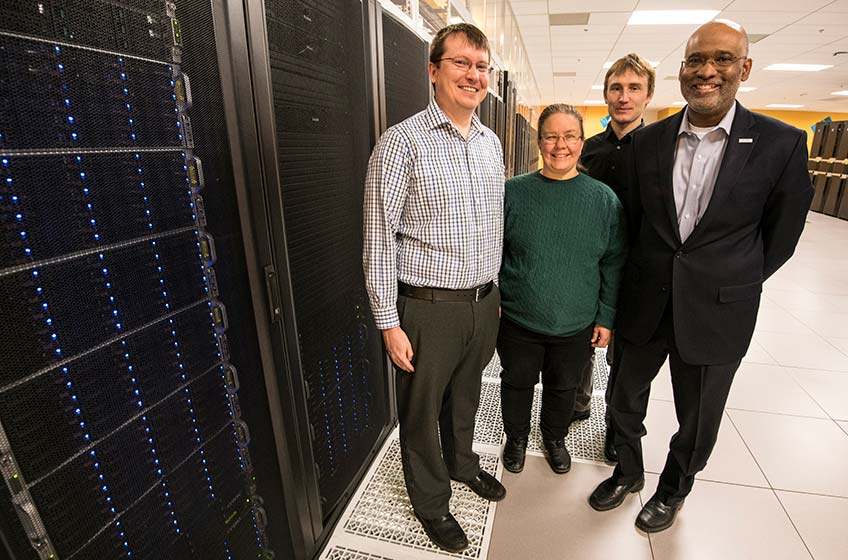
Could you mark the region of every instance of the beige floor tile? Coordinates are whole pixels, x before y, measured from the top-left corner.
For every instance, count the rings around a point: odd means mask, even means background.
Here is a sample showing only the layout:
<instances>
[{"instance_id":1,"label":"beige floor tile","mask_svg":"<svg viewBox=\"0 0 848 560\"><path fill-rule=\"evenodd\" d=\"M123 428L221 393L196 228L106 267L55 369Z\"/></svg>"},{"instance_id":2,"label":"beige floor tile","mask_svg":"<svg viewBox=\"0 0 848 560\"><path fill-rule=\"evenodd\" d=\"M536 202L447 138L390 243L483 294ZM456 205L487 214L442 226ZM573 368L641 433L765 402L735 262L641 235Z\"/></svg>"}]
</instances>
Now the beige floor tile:
<instances>
[{"instance_id":1,"label":"beige floor tile","mask_svg":"<svg viewBox=\"0 0 848 560\"><path fill-rule=\"evenodd\" d=\"M825 337L832 345L836 347L845 354L848 355L848 338L843 338Z\"/></svg>"},{"instance_id":2,"label":"beige floor tile","mask_svg":"<svg viewBox=\"0 0 848 560\"><path fill-rule=\"evenodd\" d=\"M673 401L673 392L671 382L669 361L666 360L653 382L651 386L650 398L658 400Z\"/></svg>"},{"instance_id":3,"label":"beige floor tile","mask_svg":"<svg viewBox=\"0 0 848 560\"><path fill-rule=\"evenodd\" d=\"M809 554L772 490L700 481L695 485L672 527L650 537L655 560L792 560L811 559ZM647 482L656 484L657 477L651 476ZM648 493L643 490L643 499L647 499Z\"/></svg>"},{"instance_id":4,"label":"beige floor tile","mask_svg":"<svg viewBox=\"0 0 848 560\"><path fill-rule=\"evenodd\" d=\"M848 497L848 479L845 475L845 466L848 462L848 435L831 420L808 418L734 410L727 410L729 415L772 487L778 489Z\"/></svg>"},{"instance_id":5,"label":"beige floor tile","mask_svg":"<svg viewBox=\"0 0 848 560\"><path fill-rule=\"evenodd\" d=\"M827 414L804 390L793 377L790 368L784 368L780 366L743 362L735 376L726 407L737 409L826 418ZM842 374L847 382L848 374Z\"/></svg>"},{"instance_id":6,"label":"beige floor tile","mask_svg":"<svg viewBox=\"0 0 848 560\"><path fill-rule=\"evenodd\" d=\"M848 520L848 499L778 491L777 494L805 543L816 560L843 560L848 558L848 533L845 529L846 520Z\"/></svg>"},{"instance_id":7,"label":"beige floor tile","mask_svg":"<svg viewBox=\"0 0 848 560\"><path fill-rule=\"evenodd\" d=\"M833 419L848 421L848 373L842 372L830 372L801 369L790 369L789 371L801 386L824 410Z\"/></svg>"},{"instance_id":8,"label":"beige floor tile","mask_svg":"<svg viewBox=\"0 0 848 560\"><path fill-rule=\"evenodd\" d=\"M697 475L698 479L766 487L768 483L732 423L725 414L720 428L718 440L705 470ZM646 472L660 473L665 463L671 436L677 431L678 425L673 403L665 401L651 400L645 424L648 433L642 440L644 461Z\"/></svg>"},{"instance_id":9,"label":"beige floor tile","mask_svg":"<svg viewBox=\"0 0 848 560\"><path fill-rule=\"evenodd\" d=\"M755 335L751 342L748 350L742 361L756 363L773 364L777 363L773 357L758 343L756 335Z\"/></svg>"},{"instance_id":10,"label":"beige floor tile","mask_svg":"<svg viewBox=\"0 0 848 560\"><path fill-rule=\"evenodd\" d=\"M848 313L840 313L824 311L796 310L792 310L790 313L802 322L816 333L824 337L832 337L843 338L848 337Z\"/></svg>"},{"instance_id":11,"label":"beige floor tile","mask_svg":"<svg viewBox=\"0 0 848 560\"><path fill-rule=\"evenodd\" d=\"M802 310L827 311L848 312L848 295L837 295L814 293L806 289L801 290L793 289L769 289L766 293L768 298L784 308L790 310L797 309Z\"/></svg>"},{"instance_id":12,"label":"beige floor tile","mask_svg":"<svg viewBox=\"0 0 848 560\"><path fill-rule=\"evenodd\" d=\"M842 421L838 421L837 423L843 431L847 434L848 434L848 422Z\"/></svg>"},{"instance_id":13,"label":"beige floor tile","mask_svg":"<svg viewBox=\"0 0 848 560\"><path fill-rule=\"evenodd\" d=\"M778 332L796 334L809 334L813 332L808 326L788 311L776 305L767 305L760 307L758 314L756 326L756 332Z\"/></svg>"},{"instance_id":14,"label":"beige floor tile","mask_svg":"<svg viewBox=\"0 0 848 560\"><path fill-rule=\"evenodd\" d=\"M818 335L806 335L765 332L761 332L756 335L756 340L779 365L803 368L836 371L848 371L848 357Z\"/></svg>"},{"instance_id":15,"label":"beige floor tile","mask_svg":"<svg viewBox=\"0 0 848 560\"><path fill-rule=\"evenodd\" d=\"M516 475L504 471L503 482L508 492L506 499L498 504L487 560L545 560L626 558L630 560L648 560L652 559L649 540L636 530L633 523L641 507L638 495L630 496L620 508L606 512L596 512L587 503L588 496L597 485L611 474L612 469L603 465L574 463L571 472L565 475L555 475L542 457L528 456L524 471Z\"/></svg>"}]
</instances>

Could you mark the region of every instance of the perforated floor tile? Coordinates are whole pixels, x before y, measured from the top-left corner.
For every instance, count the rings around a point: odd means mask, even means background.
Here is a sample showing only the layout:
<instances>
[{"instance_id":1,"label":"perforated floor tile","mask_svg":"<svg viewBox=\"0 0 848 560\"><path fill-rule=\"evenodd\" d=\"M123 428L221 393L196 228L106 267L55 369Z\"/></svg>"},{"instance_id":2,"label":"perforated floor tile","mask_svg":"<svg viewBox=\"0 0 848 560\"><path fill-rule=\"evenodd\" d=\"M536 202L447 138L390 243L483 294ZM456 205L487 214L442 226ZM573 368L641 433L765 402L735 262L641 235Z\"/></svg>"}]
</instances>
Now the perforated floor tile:
<instances>
[{"instance_id":1,"label":"perforated floor tile","mask_svg":"<svg viewBox=\"0 0 848 560\"><path fill-rule=\"evenodd\" d=\"M364 552L363 552L340 546L333 546L325 553L324 558L326 560L395 560L386 556Z\"/></svg>"},{"instance_id":2,"label":"perforated floor tile","mask_svg":"<svg viewBox=\"0 0 848 560\"><path fill-rule=\"evenodd\" d=\"M468 535L469 547L460 553L452 554L440 550L432 543L413 514L404 483L400 455L400 446L397 439L390 443L375 472L353 507L351 514L344 524L344 532L405 547L460 558L480 559L491 504L477 496L463 484L452 483L453 495L450 502L450 510ZM497 474L498 456L490 453L479 453L482 468L493 474Z\"/></svg>"},{"instance_id":3,"label":"perforated floor tile","mask_svg":"<svg viewBox=\"0 0 848 560\"><path fill-rule=\"evenodd\" d=\"M488 365L484 369L482 375L483 379L499 379L500 377L501 367L499 357L496 351Z\"/></svg>"}]
</instances>

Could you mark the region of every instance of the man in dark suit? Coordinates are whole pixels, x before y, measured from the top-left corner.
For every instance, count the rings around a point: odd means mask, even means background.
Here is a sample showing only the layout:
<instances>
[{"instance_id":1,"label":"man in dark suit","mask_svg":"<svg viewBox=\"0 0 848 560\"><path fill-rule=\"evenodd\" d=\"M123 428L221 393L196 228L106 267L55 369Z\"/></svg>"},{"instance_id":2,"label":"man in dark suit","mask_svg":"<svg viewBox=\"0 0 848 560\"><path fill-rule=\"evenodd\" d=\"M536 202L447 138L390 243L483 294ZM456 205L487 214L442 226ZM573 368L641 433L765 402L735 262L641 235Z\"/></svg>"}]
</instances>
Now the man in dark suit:
<instances>
[{"instance_id":1,"label":"man in dark suit","mask_svg":"<svg viewBox=\"0 0 848 560\"><path fill-rule=\"evenodd\" d=\"M635 235L621 287L616 335L622 354L610 408L619 462L612 476L600 484L588 499L592 507L603 512L616 507L645 484L641 444L651 382L668 356L678 423L656 492L639 513L635 526L649 533L670 527L698 472L704 468L714 446L732 379L752 339L763 282L791 257L802 231L813 192L807 173L806 133L743 107L734 99L741 81L747 80L752 66L745 30L733 22L721 20L705 24L690 37L679 73L681 91L688 104L683 112L640 130L633 136L634 170Z\"/></svg>"}]
</instances>

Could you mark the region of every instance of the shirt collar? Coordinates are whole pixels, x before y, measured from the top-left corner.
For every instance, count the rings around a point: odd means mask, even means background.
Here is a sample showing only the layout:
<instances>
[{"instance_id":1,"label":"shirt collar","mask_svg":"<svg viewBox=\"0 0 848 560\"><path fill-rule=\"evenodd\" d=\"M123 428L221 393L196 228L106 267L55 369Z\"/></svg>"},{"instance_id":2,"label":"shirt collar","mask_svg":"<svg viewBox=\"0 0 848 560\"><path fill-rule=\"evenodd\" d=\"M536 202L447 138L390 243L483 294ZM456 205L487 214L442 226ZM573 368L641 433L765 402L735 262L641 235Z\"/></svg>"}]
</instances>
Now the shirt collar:
<instances>
[{"instance_id":1,"label":"shirt collar","mask_svg":"<svg viewBox=\"0 0 848 560\"><path fill-rule=\"evenodd\" d=\"M434 96L430 101L426 110L426 121L431 129L448 126L456 128L454 124L442 110L436 102ZM471 123L471 132L485 134L485 129L476 113L473 113ZM468 135L470 140L471 134Z\"/></svg>"},{"instance_id":2,"label":"shirt collar","mask_svg":"<svg viewBox=\"0 0 848 560\"><path fill-rule=\"evenodd\" d=\"M725 134L729 137L736 110L736 102L735 102L718 124L716 128L720 128L724 130ZM684 110L684 114L678 132L678 136L683 133L694 134L693 130L691 128L688 118L689 107L688 104Z\"/></svg>"},{"instance_id":3,"label":"shirt collar","mask_svg":"<svg viewBox=\"0 0 848 560\"><path fill-rule=\"evenodd\" d=\"M629 132L622 138L619 140L612 127L610 122L607 126L605 138L608 142L613 144L626 143L630 142L633 133L646 125L644 125L644 120L640 120L640 124L635 128Z\"/></svg>"}]
</instances>

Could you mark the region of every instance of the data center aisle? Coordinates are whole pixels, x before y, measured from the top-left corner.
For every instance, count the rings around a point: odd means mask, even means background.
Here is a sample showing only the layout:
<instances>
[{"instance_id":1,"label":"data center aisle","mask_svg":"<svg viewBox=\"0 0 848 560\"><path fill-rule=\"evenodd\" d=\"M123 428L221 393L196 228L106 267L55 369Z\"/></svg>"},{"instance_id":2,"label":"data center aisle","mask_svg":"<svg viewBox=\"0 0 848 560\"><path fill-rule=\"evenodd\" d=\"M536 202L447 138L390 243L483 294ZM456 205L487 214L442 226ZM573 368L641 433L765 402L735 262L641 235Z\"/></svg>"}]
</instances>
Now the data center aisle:
<instances>
[{"instance_id":1,"label":"data center aisle","mask_svg":"<svg viewBox=\"0 0 848 560\"><path fill-rule=\"evenodd\" d=\"M567 444L575 460L571 472L561 477L552 473L541 455L538 432L533 433L526 468L519 476L503 471L499 459L501 436L497 356L485 371L475 442L485 468L503 480L509 495L500 505L488 504L457 483L450 508L468 533L471 546L461 554L443 553L431 545L410 512L402 478L396 437L390 438L340 521L321 559L386 560L451 557L496 560L531 559L535 560L628 558L665 560L724 559L848 559L848 478L844 473L848 458L848 252L848 222L811 213L795 257L765 285L754 342L740 369L731 392L715 452L671 529L648 537L632 525L638 510L654 490L676 422L667 365L653 385L644 446L647 475L646 489L612 512L596 513L585 501L592 489L612 471L601 460L604 403L602 397L607 371L600 359L591 419L573 424ZM533 416L538 418L538 389Z\"/></svg>"}]
</instances>

